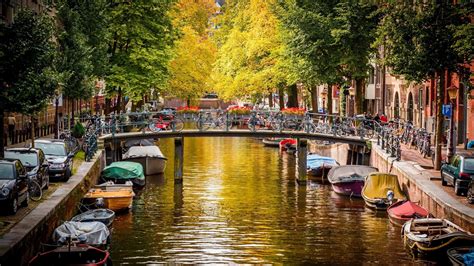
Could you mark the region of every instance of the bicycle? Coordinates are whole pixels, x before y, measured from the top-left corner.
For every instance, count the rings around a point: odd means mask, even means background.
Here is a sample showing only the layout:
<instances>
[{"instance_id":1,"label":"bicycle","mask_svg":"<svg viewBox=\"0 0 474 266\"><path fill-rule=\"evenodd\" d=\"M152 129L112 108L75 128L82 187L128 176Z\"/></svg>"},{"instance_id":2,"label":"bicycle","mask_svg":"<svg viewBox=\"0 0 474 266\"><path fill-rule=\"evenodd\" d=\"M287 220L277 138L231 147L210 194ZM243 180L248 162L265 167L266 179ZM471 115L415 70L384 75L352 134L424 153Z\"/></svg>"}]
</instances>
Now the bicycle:
<instances>
[{"instance_id":1,"label":"bicycle","mask_svg":"<svg viewBox=\"0 0 474 266\"><path fill-rule=\"evenodd\" d=\"M29 198L34 201L37 201L41 200L42 196L42 189L39 183L31 177L28 177L28 190Z\"/></svg>"},{"instance_id":2,"label":"bicycle","mask_svg":"<svg viewBox=\"0 0 474 266\"><path fill-rule=\"evenodd\" d=\"M216 118L213 117L211 112L206 112L203 117L202 112L200 112L196 121L196 126L200 131L204 131L209 129L210 128L224 129L226 125L226 117L225 117L218 113Z\"/></svg>"},{"instance_id":3,"label":"bicycle","mask_svg":"<svg viewBox=\"0 0 474 266\"><path fill-rule=\"evenodd\" d=\"M179 132L183 130L184 126L184 124L183 120L177 117L173 114L167 113L161 112L154 116L148 126L149 129L154 132L158 132L166 130L170 130Z\"/></svg>"},{"instance_id":4,"label":"bicycle","mask_svg":"<svg viewBox=\"0 0 474 266\"><path fill-rule=\"evenodd\" d=\"M64 140L68 145L70 147L74 154L78 152L80 147L79 146L79 141L73 136L69 130L64 130L64 131L60 133L59 138L60 139Z\"/></svg>"},{"instance_id":5,"label":"bicycle","mask_svg":"<svg viewBox=\"0 0 474 266\"><path fill-rule=\"evenodd\" d=\"M297 130L299 131L303 131L307 133L314 133L316 130L316 126L310 114L311 113L306 112L304 115L304 117L301 123L298 127Z\"/></svg>"}]
</instances>

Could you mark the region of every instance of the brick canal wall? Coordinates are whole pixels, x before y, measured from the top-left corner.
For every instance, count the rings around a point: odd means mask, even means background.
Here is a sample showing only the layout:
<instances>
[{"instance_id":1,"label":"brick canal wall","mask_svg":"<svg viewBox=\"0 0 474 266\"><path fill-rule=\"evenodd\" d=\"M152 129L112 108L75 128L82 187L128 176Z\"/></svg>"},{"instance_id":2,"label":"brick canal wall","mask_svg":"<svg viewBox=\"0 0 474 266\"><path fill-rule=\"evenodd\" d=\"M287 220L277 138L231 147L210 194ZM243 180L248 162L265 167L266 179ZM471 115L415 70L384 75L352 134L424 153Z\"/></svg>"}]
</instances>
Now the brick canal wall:
<instances>
[{"instance_id":1,"label":"brick canal wall","mask_svg":"<svg viewBox=\"0 0 474 266\"><path fill-rule=\"evenodd\" d=\"M311 141L309 145L309 152L319 154L319 155L334 158L341 165L362 164L366 165L369 163L370 155L370 151L361 147L357 147L352 145L339 143L331 144L327 145L321 144L316 143L318 142Z\"/></svg>"},{"instance_id":2,"label":"brick canal wall","mask_svg":"<svg viewBox=\"0 0 474 266\"><path fill-rule=\"evenodd\" d=\"M399 181L403 190L408 196L411 201L417 202L423 207L427 209L435 217L448 219L468 231L474 232L474 208L469 207L450 195L441 188L439 184L434 183L430 178L429 172L425 171L417 163L409 161L396 161L378 147L374 141L372 147L372 151L370 159L370 165L376 167L382 172L389 172L398 176Z\"/></svg>"},{"instance_id":3,"label":"brick canal wall","mask_svg":"<svg viewBox=\"0 0 474 266\"><path fill-rule=\"evenodd\" d=\"M90 162L85 162L78 168L77 173L70 178L68 182L59 187L50 197L39 205L0 239L0 265L26 265L30 259L40 251L41 243L49 243L50 239L55 228L75 215L77 211L77 204L90 187L96 184L100 173L104 166L104 157L103 152L99 152L97 156Z\"/></svg>"}]
</instances>

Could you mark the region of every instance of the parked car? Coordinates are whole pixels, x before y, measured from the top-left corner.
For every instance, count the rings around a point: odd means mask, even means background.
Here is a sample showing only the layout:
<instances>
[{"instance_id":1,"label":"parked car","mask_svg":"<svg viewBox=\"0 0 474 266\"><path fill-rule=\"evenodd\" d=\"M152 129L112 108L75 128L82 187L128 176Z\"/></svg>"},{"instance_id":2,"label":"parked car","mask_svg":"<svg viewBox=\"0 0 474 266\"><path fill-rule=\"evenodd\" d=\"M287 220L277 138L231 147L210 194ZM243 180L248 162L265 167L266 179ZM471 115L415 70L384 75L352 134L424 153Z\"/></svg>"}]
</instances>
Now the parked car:
<instances>
[{"instance_id":1,"label":"parked car","mask_svg":"<svg viewBox=\"0 0 474 266\"><path fill-rule=\"evenodd\" d=\"M474 156L469 155L455 154L449 163L444 163L441 168L441 180L443 186L450 185L454 185L455 195L460 195L467 192L470 183L474 178Z\"/></svg>"},{"instance_id":2,"label":"parked car","mask_svg":"<svg viewBox=\"0 0 474 266\"><path fill-rule=\"evenodd\" d=\"M44 153L49 164L49 168L48 172L50 179L61 179L64 181L68 180L72 174L73 161L74 153L63 140L49 139L41 139L39 140L35 140L35 147L41 149Z\"/></svg>"},{"instance_id":3,"label":"parked car","mask_svg":"<svg viewBox=\"0 0 474 266\"><path fill-rule=\"evenodd\" d=\"M14 215L17 211L19 206L27 206L29 202L28 185L28 177L27 172L20 160L16 159L0 159L0 207L5 210Z\"/></svg>"},{"instance_id":4,"label":"parked car","mask_svg":"<svg viewBox=\"0 0 474 266\"><path fill-rule=\"evenodd\" d=\"M41 188L47 189L49 186L49 176L48 171L49 165L46 159L45 155L41 149L31 148L13 148L5 150L4 158L15 159L20 160L28 172L28 176L34 180L37 181Z\"/></svg>"}]
</instances>

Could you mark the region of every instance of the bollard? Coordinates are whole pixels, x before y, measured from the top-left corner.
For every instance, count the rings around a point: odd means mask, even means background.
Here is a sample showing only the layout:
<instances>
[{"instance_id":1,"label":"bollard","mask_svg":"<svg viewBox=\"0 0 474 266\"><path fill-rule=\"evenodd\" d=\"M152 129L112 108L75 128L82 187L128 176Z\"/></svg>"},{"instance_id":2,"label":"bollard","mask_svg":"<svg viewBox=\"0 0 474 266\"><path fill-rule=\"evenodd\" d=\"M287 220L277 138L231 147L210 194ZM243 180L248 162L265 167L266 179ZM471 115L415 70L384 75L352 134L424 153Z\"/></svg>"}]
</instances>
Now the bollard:
<instances>
[{"instance_id":1,"label":"bollard","mask_svg":"<svg viewBox=\"0 0 474 266\"><path fill-rule=\"evenodd\" d=\"M296 177L297 183L301 185L306 185L307 181L307 140L305 139L297 139L296 161L295 173Z\"/></svg>"},{"instance_id":2,"label":"bollard","mask_svg":"<svg viewBox=\"0 0 474 266\"><path fill-rule=\"evenodd\" d=\"M180 138L175 138L174 142L175 146L174 167L174 180L175 184L182 184L183 182L183 164L184 150L183 148L184 144L184 140L181 136Z\"/></svg>"}]
</instances>

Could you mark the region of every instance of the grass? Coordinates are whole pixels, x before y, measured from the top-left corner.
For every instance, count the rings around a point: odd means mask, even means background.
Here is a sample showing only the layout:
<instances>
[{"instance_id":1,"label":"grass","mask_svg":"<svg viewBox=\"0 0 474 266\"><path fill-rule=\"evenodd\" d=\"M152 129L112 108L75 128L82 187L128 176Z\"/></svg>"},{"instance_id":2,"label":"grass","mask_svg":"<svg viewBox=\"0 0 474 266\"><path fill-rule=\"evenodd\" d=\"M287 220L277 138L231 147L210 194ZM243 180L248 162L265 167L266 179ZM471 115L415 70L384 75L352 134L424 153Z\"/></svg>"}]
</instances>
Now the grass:
<instances>
[{"instance_id":1,"label":"grass","mask_svg":"<svg viewBox=\"0 0 474 266\"><path fill-rule=\"evenodd\" d=\"M85 161L85 152L81 150L75 154L73 161L73 165L72 174L74 175L77 171L78 167Z\"/></svg>"}]
</instances>

